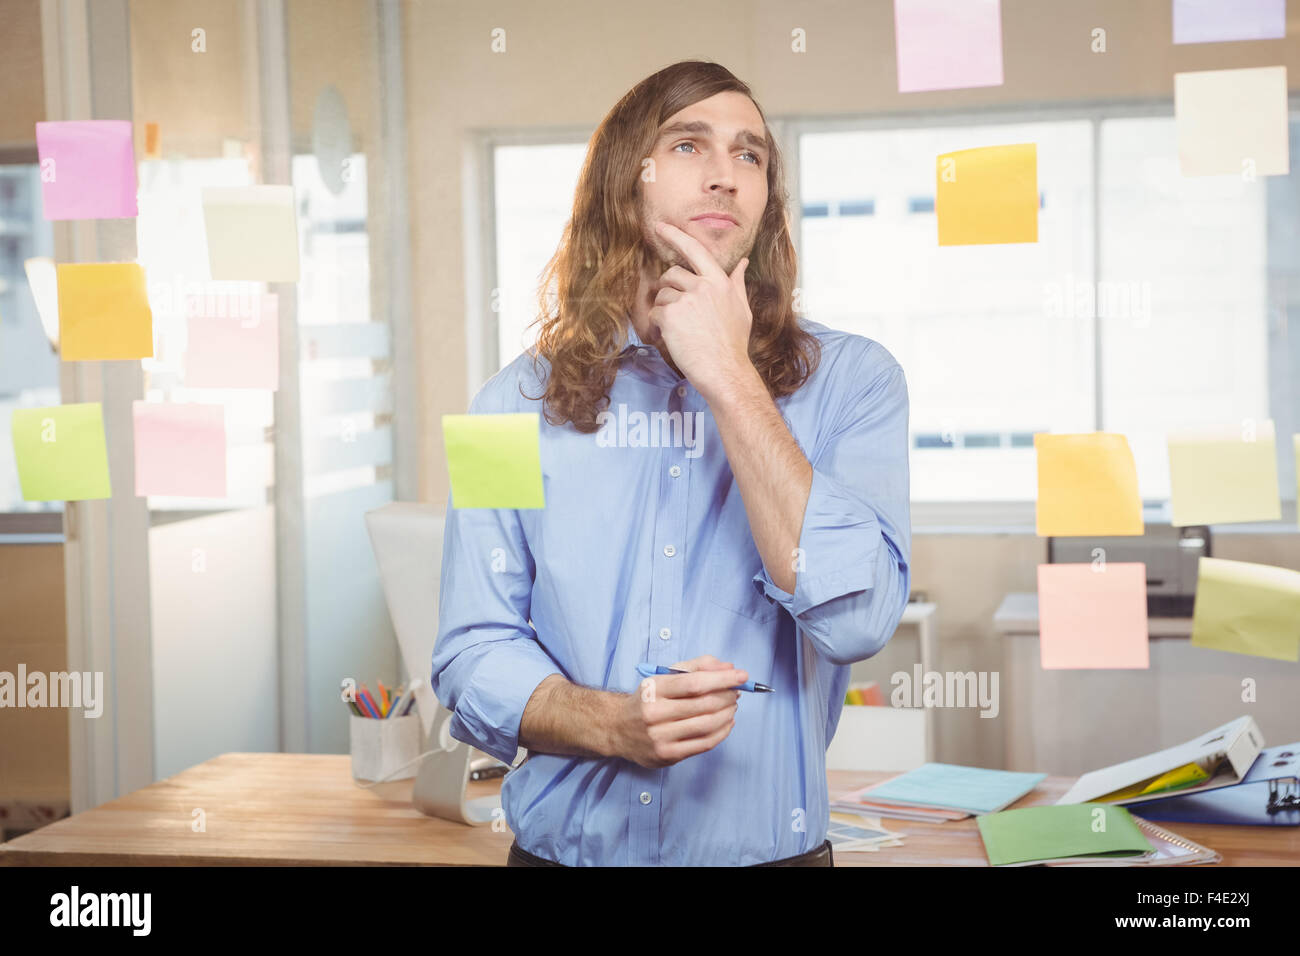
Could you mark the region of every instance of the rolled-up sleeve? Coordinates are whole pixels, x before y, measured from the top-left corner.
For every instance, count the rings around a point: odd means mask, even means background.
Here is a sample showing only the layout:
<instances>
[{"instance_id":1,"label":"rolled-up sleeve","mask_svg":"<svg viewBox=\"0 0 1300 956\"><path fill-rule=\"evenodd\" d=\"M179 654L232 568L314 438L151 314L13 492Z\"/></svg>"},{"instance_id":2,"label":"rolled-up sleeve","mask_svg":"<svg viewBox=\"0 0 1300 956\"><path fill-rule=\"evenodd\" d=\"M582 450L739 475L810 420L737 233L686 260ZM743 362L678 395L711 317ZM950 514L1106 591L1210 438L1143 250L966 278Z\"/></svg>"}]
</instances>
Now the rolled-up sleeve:
<instances>
[{"instance_id":1,"label":"rolled-up sleeve","mask_svg":"<svg viewBox=\"0 0 1300 956\"><path fill-rule=\"evenodd\" d=\"M530 620L532 589L536 568L516 511L508 509L453 509L449 494L442 560L438 631L432 659L431 688L441 704L453 713L449 734L507 763L513 763L519 746L519 728L525 706L538 685L546 676L563 673L540 643ZM471 413L483 411L482 392L470 406Z\"/></svg>"},{"instance_id":2,"label":"rolled-up sleeve","mask_svg":"<svg viewBox=\"0 0 1300 956\"><path fill-rule=\"evenodd\" d=\"M799 541L794 594L775 586L764 566L754 577L755 586L792 615L819 653L835 664L849 664L873 656L890 640L906 605L910 589L910 505L908 447L908 395L902 368L891 360L886 366L849 380L868 384L851 389L810 460L813 476Z\"/></svg>"}]
</instances>

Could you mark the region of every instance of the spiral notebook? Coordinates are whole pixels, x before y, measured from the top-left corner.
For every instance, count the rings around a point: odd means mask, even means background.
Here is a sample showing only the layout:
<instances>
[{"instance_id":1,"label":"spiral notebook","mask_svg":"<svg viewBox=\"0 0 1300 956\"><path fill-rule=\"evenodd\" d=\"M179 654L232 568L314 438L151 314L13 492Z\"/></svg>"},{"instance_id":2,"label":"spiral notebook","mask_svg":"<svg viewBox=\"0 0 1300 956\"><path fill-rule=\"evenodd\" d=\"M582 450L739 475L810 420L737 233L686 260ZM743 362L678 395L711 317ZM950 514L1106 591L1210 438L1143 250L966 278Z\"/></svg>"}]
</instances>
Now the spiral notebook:
<instances>
[{"instance_id":1,"label":"spiral notebook","mask_svg":"<svg viewBox=\"0 0 1300 956\"><path fill-rule=\"evenodd\" d=\"M984 815L977 818L977 824L990 864L996 867L1042 865L1065 866L1144 866L1217 862L1220 858L1216 852L1133 815L1124 807L1102 804L1078 804L1074 805L1045 805Z\"/></svg>"},{"instance_id":2,"label":"spiral notebook","mask_svg":"<svg viewBox=\"0 0 1300 956\"><path fill-rule=\"evenodd\" d=\"M1147 820L1134 816L1133 820L1151 843L1152 851L1139 857L1115 858L1079 858L1044 861L1044 865L1057 866L1148 866L1216 863L1221 861L1221 855L1217 852L1171 832Z\"/></svg>"}]
</instances>

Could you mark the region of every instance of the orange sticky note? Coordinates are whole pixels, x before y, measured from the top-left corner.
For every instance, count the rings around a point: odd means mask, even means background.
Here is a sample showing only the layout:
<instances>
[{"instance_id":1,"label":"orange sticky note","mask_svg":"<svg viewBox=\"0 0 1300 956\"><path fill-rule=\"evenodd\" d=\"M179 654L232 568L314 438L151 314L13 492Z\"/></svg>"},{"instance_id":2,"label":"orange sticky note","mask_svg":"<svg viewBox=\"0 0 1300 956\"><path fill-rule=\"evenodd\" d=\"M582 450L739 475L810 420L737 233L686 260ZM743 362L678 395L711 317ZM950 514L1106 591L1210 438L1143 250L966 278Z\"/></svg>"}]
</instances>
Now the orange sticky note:
<instances>
[{"instance_id":1,"label":"orange sticky note","mask_svg":"<svg viewBox=\"0 0 1300 956\"><path fill-rule=\"evenodd\" d=\"M147 297L144 271L137 263L87 263L83 264L58 264L57 269L57 298L59 318L60 357L65 361L139 359L153 356L152 315Z\"/></svg>"},{"instance_id":2,"label":"orange sticky note","mask_svg":"<svg viewBox=\"0 0 1300 956\"><path fill-rule=\"evenodd\" d=\"M145 157L149 159L156 159L160 158L159 137L159 124L156 122L149 122L145 124Z\"/></svg>"},{"instance_id":3,"label":"orange sticky note","mask_svg":"<svg viewBox=\"0 0 1300 956\"><path fill-rule=\"evenodd\" d=\"M1038 242L1038 198L1036 143L975 148L941 155L937 158L936 207L939 246L957 245Z\"/></svg>"},{"instance_id":4,"label":"orange sticky note","mask_svg":"<svg viewBox=\"0 0 1300 956\"><path fill-rule=\"evenodd\" d=\"M1097 432L1078 434L1035 433L1034 437L1038 472L1038 494L1036 512L1037 534L1041 536L1086 536L1141 535L1144 531L1135 463L1125 435Z\"/></svg>"},{"instance_id":5,"label":"orange sticky note","mask_svg":"<svg viewBox=\"0 0 1300 956\"><path fill-rule=\"evenodd\" d=\"M1042 669L1144 669L1149 667L1149 639L1146 596L1145 563L1108 563L1103 561L1086 564L1044 564L1038 566L1038 598L1041 662Z\"/></svg>"}]
</instances>

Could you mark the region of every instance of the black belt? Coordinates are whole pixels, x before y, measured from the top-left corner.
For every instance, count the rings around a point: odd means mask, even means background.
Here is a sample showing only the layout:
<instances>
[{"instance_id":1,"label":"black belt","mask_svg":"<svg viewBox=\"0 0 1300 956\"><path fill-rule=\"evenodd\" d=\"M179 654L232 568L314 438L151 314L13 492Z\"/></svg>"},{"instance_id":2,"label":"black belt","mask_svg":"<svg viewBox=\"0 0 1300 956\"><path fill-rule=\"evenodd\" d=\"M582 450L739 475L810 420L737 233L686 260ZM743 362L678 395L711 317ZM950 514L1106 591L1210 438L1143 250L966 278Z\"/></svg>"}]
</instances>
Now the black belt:
<instances>
[{"instance_id":1,"label":"black belt","mask_svg":"<svg viewBox=\"0 0 1300 956\"><path fill-rule=\"evenodd\" d=\"M760 867L789 866L834 866L831 842L827 840L819 847L802 854L778 860L752 865ZM506 866L545 866L554 867L566 865L531 854L519 847L517 841L513 841L510 849Z\"/></svg>"}]
</instances>

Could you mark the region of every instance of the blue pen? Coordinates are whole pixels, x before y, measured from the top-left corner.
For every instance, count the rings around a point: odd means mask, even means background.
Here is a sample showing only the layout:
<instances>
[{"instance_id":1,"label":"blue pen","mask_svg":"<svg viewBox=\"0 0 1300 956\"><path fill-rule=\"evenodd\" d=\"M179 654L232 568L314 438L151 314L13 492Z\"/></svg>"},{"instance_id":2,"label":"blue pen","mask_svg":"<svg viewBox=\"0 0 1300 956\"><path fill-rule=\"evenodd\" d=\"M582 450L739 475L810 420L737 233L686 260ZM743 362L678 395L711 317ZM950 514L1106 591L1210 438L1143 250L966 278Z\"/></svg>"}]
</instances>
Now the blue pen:
<instances>
[{"instance_id":1,"label":"blue pen","mask_svg":"<svg viewBox=\"0 0 1300 956\"><path fill-rule=\"evenodd\" d=\"M668 667L661 665L657 666L643 663L636 666L638 674L643 678L657 675L670 674L685 674L694 672L688 670ZM749 692L774 692L773 688L767 685L752 681L730 688Z\"/></svg>"}]
</instances>

